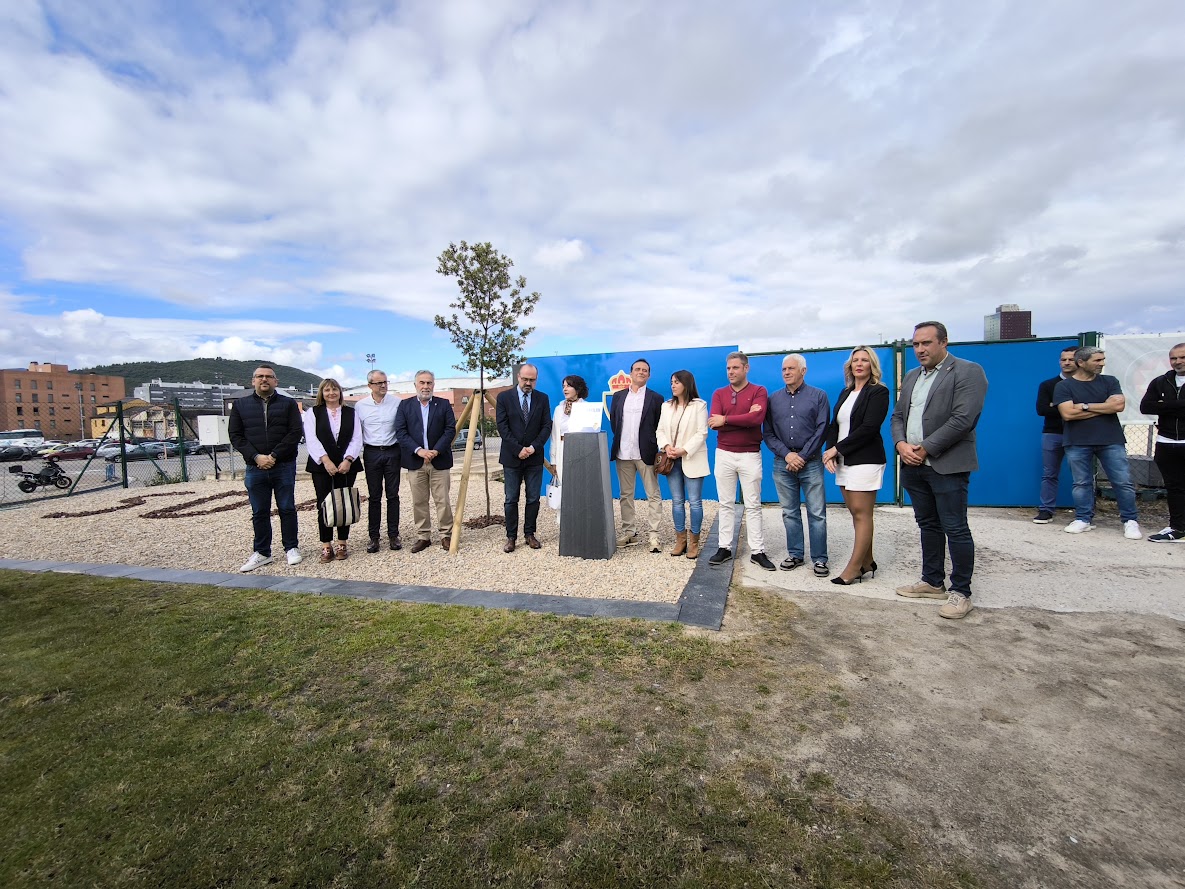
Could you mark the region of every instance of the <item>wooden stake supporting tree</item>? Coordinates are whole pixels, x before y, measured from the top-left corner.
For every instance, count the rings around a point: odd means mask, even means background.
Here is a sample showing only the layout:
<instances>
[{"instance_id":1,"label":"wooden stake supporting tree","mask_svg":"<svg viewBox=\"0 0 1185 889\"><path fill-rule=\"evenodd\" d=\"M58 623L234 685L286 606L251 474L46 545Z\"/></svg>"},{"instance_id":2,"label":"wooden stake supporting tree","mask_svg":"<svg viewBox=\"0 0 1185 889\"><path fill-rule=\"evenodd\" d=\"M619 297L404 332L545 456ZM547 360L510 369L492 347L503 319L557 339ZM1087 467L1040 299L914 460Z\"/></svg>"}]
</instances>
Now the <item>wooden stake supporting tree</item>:
<instances>
[{"instance_id":1,"label":"wooden stake supporting tree","mask_svg":"<svg viewBox=\"0 0 1185 889\"><path fill-rule=\"evenodd\" d=\"M526 277L511 278L512 260L500 253L488 242L471 245L462 240L459 246L451 243L438 257L438 274L455 277L461 295L449 307L456 310L449 318L437 314L434 324L447 333L466 360L453 366L459 370L479 374L479 398L473 397L467 406L470 433L467 443L450 552L457 551L476 429L484 410L473 410L475 404L482 404L490 398L484 387L487 376L506 376L523 358L521 351L534 328L520 328L518 322L533 311L541 295L537 292L525 293ZM488 458L483 447L483 466L485 470L486 520L490 523L503 521L503 517L492 515L489 485Z\"/></svg>"}]
</instances>

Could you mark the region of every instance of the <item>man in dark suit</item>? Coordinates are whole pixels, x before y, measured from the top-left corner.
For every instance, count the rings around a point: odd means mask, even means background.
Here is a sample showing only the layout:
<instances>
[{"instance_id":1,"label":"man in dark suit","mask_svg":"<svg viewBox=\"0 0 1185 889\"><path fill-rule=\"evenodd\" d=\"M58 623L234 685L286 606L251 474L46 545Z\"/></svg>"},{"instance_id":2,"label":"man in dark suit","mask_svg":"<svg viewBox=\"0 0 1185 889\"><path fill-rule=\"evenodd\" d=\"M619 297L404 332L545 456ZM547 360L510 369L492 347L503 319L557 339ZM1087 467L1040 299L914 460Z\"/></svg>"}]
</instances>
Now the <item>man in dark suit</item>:
<instances>
[{"instance_id":1,"label":"man in dark suit","mask_svg":"<svg viewBox=\"0 0 1185 889\"><path fill-rule=\"evenodd\" d=\"M915 325L912 345L920 365L906 375L891 420L891 431L902 462L902 484L910 496L921 539L922 557L922 581L896 590L903 597L948 599L938 612L943 618L962 619L971 609L971 587L975 550L967 518L969 474L978 467L974 432L985 402L988 382L981 365L957 358L947 352L948 334L943 323L929 321ZM949 596L945 587L945 554L949 547L951 564Z\"/></svg>"},{"instance_id":2,"label":"man in dark suit","mask_svg":"<svg viewBox=\"0 0 1185 889\"><path fill-rule=\"evenodd\" d=\"M657 429L663 402L662 396L646 387L651 371L647 360L639 357L631 366L629 388L613 393L610 406L610 426L613 436L610 459L615 461L619 483L622 530L617 542L619 548L639 545L639 541L634 497L637 477L641 474L649 505L649 548L652 553L660 552L658 531L662 508L662 500L654 465L657 455Z\"/></svg>"},{"instance_id":3,"label":"man in dark suit","mask_svg":"<svg viewBox=\"0 0 1185 889\"><path fill-rule=\"evenodd\" d=\"M396 413L395 434L400 448L402 465L408 470L417 540L409 550L413 554L421 552L431 546L431 514L429 508L429 495L436 507L437 523L442 545L446 550L450 548L453 519L449 498L450 479L453 462L451 446L456 434L455 416L451 404L443 398L434 396L434 374L426 369L415 374L416 398L401 400Z\"/></svg>"},{"instance_id":4,"label":"man in dark suit","mask_svg":"<svg viewBox=\"0 0 1185 889\"><path fill-rule=\"evenodd\" d=\"M539 511L544 459L544 446L550 435L552 423L549 400L546 394L535 390L538 374L537 367L524 363L519 369L517 386L498 395L496 402L496 421L501 440L499 461L504 469L506 543L503 550L508 553L513 552L517 542L520 487L526 487L526 503L523 522L524 540L530 548L539 549L541 545L536 536L536 524Z\"/></svg>"}]
</instances>

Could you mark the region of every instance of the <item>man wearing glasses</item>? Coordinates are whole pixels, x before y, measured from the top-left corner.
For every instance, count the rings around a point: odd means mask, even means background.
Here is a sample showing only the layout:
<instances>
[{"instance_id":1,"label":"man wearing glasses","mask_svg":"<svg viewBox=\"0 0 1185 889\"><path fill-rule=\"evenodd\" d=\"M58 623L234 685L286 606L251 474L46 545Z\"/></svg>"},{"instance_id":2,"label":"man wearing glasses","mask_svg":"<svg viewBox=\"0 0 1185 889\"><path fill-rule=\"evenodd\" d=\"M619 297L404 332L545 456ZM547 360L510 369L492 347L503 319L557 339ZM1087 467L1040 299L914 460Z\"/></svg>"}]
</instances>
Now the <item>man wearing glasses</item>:
<instances>
[{"instance_id":1,"label":"man wearing glasses","mask_svg":"<svg viewBox=\"0 0 1185 889\"><path fill-rule=\"evenodd\" d=\"M501 440L499 462L503 465L505 498L504 511L507 539L503 552L510 553L515 550L518 533L520 487L526 486L526 497L523 525L525 543L532 549L541 549L541 544L536 536L536 525L540 507L540 492L542 483L544 446L550 436L552 425L552 415L547 395L534 389L539 374L535 366L523 363L518 370L518 386L500 393L496 400L496 420Z\"/></svg>"},{"instance_id":2,"label":"man wearing glasses","mask_svg":"<svg viewBox=\"0 0 1185 889\"><path fill-rule=\"evenodd\" d=\"M233 401L227 430L232 444L242 455L246 464L245 483L251 507L254 538L252 555L239 570L249 572L272 561L271 503L273 496L279 513L282 543L290 567L300 563L295 487L297 449L303 433L300 409L294 400L278 393L276 372L270 365L262 364L255 370L252 380L254 392Z\"/></svg>"},{"instance_id":3,"label":"man wearing glasses","mask_svg":"<svg viewBox=\"0 0 1185 889\"><path fill-rule=\"evenodd\" d=\"M363 435L363 464L368 490L368 528L369 534L368 553L378 553L379 547L384 486L386 491L388 540L391 551L402 549L399 527L400 498L399 493L401 461L400 450L395 431L399 399L388 396L388 380L384 371L372 370L366 375L370 394L356 403L355 409L360 419Z\"/></svg>"}]
</instances>

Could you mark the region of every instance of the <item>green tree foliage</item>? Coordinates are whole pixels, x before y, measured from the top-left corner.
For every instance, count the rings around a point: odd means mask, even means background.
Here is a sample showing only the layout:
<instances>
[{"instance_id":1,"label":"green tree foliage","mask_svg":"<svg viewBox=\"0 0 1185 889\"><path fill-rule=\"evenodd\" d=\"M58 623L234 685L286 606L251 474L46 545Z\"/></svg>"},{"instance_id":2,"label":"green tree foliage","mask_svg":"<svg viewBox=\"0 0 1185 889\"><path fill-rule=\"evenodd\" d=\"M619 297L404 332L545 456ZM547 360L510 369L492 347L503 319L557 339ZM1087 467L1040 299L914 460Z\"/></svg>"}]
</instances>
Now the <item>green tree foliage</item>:
<instances>
[{"instance_id":1,"label":"green tree foliage","mask_svg":"<svg viewBox=\"0 0 1185 889\"><path fill-rule=\"evenodd\" d=\"M460 371L478 373L483 396L486 377L506 376L524 358L522 350L535 327L521 328L520 321L532 313L540 298L539 292L524 293L527 283L524 276L511 277L512 260L498 251L488 242L473 244L461 241L459 245L452 243L438 257L438 274L455 278L460 294L449 306L454 311L450 317L435 315L435 325L449 334L453 343L464 357L464 362L454 365ZM485 487L487 512L490 516L490 498L486 452L483 448L483 465L487 467Z\"/></svg>"}]
</instances>

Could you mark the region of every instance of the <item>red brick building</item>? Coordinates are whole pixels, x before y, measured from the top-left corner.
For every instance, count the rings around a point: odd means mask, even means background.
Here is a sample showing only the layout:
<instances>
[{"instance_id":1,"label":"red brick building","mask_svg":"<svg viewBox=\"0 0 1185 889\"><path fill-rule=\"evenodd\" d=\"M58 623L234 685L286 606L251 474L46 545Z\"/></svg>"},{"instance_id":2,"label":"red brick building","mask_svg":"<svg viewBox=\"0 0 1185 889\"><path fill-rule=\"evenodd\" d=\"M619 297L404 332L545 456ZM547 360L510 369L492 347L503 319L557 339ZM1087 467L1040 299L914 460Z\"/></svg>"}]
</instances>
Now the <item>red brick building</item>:
<instances>
[{"instance_id":1,"label":"red brick building","mask_svg":"<svg viewBox=\"0 0 1185 889\"><path fill-rule=\"evenodd\" d=\"M123 398L125 394L125 381L123 377L70 372L67 365L33 362L25 369L0 369L0 430L23 428L38 429L46 439L76 440L90 437L90 419L94 416L97 405Z\"/></svg>"}]
</instances>

